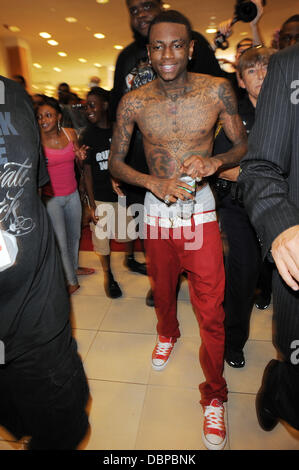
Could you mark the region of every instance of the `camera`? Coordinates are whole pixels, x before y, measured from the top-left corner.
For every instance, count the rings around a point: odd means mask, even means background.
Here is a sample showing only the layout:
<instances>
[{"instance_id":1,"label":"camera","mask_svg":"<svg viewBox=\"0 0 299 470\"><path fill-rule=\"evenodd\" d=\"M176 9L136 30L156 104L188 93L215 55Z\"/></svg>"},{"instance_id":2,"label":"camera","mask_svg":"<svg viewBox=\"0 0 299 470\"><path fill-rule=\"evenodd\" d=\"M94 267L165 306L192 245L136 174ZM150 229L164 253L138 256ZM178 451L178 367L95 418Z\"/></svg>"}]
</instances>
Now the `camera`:
<instances>
[{"instance_id":1,"label":"camera","mask_svg":"<svg viewBox=\"0 0 299 470\"><path fill-rule=\"evenodd\" d=\"M254 20L258 14L258 10L256 5L252 1L248 0L237 0L235 7L234 13L234 17L231 25L232 25L239 21L246 22L250 22ZM227 49L229 46L226 36L217 31L214 41L215 47L223 50ZM266 0L262 0L262 6L266 6Z\"/></svg>"},{"instance_id":2,"label":"camera","mask_svg":"<svg viewBox=\"0 0 299 470\"><path fill-rule=\"evenodd\" d=\"M257 15L258 12L257 7L252 1L248 0L237 0L237 2L235 6L234 18L234 22L240 21L245 22L250 22L254 20ZM266 0L262 0L262 6L266 6Z\"/></svg>"}]
</instances>

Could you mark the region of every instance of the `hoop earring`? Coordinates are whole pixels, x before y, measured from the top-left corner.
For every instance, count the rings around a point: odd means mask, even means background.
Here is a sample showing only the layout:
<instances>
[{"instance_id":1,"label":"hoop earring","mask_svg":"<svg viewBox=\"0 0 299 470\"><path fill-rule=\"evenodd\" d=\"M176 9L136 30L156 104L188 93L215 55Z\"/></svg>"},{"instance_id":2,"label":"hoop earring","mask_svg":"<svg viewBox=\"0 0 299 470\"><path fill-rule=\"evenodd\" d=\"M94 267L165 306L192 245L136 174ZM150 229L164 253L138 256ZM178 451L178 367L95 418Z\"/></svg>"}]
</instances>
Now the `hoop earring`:
<instances>
[{"instance_id":1,"label":"hoop earring","mask_svg":"<svg viewBox=\"0 0 299 470\"><path fill-rule=\"evenodd\" d=\"M62 131L61 130L61 123L62 122L58 121L58 132Z\"/></svg>"}]
</instances>

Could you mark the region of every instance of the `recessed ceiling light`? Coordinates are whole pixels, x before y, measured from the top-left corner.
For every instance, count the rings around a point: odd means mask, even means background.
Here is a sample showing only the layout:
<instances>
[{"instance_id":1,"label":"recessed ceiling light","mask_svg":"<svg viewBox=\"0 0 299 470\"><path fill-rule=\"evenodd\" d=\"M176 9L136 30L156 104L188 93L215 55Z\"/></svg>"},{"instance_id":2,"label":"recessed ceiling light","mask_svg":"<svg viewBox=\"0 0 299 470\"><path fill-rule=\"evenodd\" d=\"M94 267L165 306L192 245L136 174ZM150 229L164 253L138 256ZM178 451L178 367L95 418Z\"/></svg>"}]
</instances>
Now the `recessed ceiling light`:
<instances>
[{"instance_id":1,"label":"recessed ceiling light","mask_svg":"<svg viewBox=\"0 0 299 470\"><path fill-rule=\"evenodd\" d=\"M171 5L167 3L164 3L163 6L164 9L170 9L171 7Z\"/></svg>"},{"instance_id":2,"label":"recessed ceiling light","mask_svg":"<svg viewBox=\"0 0 299 470\"><path fill-rule=\"evenodd\" d=\"M105 38L105 35L101 33L96 33L95 32L94 37L98 39L102 39Z\"/></svg>"},{"instance_id":3,"label":"recessed ceiling light","mask_svg":"<svg viewBox=\"0 0 299 470\"><path fill-rule=\"evenodd\" d=\"M48 43L49 44L53 46L57 46L59 43L55 40L51 40L51 39L47 41Z\"/></svg>"},{"instance_id":4,"label":"recessed ceiling light","mask_svg":"<svg viewBox=\"0 0 299 470\"><path fill-rule=\"evenodd\" d=\"M122 50L124 47L121 45L114 45L114 48L118 50Z\"/></svg>"},{"instance_id":5,"label":"recessed ceiling light","mask_svg":"<svg viewBox=\"0 0 299 470\"><path fill-rule=\"evenodd\" d=\"M40 32L39 35L40 36L43 38L48 39L52 37L51 34L50 34L46 32Z\"/></svg>"},{"instance_id":6,"label":"recessed ceiling light","mask_svg":"<svg viewBox=\"0 0 299 470\"><path fill-rule=\"evenodd\" d=\"M33 66L36 68L40 69L43 67L38 63L33 63Z\"/></svg>"},{"instance_id":7,"label":"recessed ceiling light","mask_svg":"<svg viewBox=\"0 0 299 470\"><path fill-rule=\"evenodd\" d=\"M248 35L248 32L244 31L246 32L241 32L240 34L241 36L245 36Z\"/></svg>"},{"instance_id":8,"label":"recessed ceiling light","mask_svg":"<svg viewBox=\"0 0 299 470\"><path fill-rule=\"evenodd\" d=\"M62 70L58 67L54 67L53 70L57 72L61 72Z\"/></svg>"},{"instance_id":9,"label":"recessed ceiling light","mask_svg":"<svg viewBox=\"0 0 299 470\"><path fill-rule=\"evenodd\" d=\"M12 32L20 32L20 28L16 26L8 26L8 29Z\"/></svg>"},{"instance_id":10,"label":"recessed ceiling light","mask_svg":"<svg viewBox=\"0 0 299 470\"><path fill-rule=\"evenodd\" d=\"M82 63L86 63L88 61L84 58L79 58L78 61Z\"/></svg>"},{"instance_id":11,"label":"recessed ceiling light","mask_svg":"<svg viewBox=\"0 0 299 470\"><path fill-rule=\"evenodd\" d=\"M211 28L207 28L205 31L207 32L205 33L212 34L217 32L217 28L213 27L209 27Z\"/></svg>"},{"instance_id":12,"label":"recessed ceiling light","mask_svg":"<svg viewBox=\"0 0 299 470\"><path fill-rule=\"evenodd\" d=\"M102 64L98 63L94 63L94 66L99 68L102 67Z\"/></svg>"},{"instance_id":13,"label":"recessed ceiling light","mask_svg":"<svg viewBox=\"0 0 299 470\"><path fill-rule=\"evenodd\" d=\"M100 4L104 4L109 2L109 0L96 0L96 2Z\"/></svg>"},{"instance_id":14,"label":"recessed ceiling light","mask_svg":"<svg viewBox=\"0 0 299 470\"><path fill-rule=\"evenodd\" d=\"M65 20L66 21L70 23L75 23L79 20L77 18L73 17L66 17Z\"/></svg>"},{"instance_id":15,"label":"recessed ceiling light","mask_svg":"<svg viewBox=\"0 0 299 470\"><path fill-rule=\"evenodd\" d=\"M67 53L60 51L62 52L58 52L57 54L62 57L67 57Z\"/></svg>"}]
</instances>

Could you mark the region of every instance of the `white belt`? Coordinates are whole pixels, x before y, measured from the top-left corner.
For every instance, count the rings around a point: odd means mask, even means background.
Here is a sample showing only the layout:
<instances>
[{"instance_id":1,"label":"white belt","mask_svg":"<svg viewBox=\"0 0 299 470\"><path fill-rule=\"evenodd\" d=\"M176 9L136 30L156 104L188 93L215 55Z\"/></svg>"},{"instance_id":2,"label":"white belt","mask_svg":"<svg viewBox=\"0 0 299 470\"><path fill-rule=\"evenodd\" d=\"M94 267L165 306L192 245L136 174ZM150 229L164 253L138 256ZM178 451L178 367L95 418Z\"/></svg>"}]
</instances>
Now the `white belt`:
<instances>
[{"instance_id":1,"label":"white belt","mask_svg":"<svg viewBox=\"0 0 299 470\"><path fill-rule=\"evenodd\" d=\"M170 218L162 218L154 216L145 215L145 223L152 226L157 226L164 228L175 228L187 226L191 226L192 218L195 226L202 224L216 221L217 219L215 210L211 211L194 214L191 218L187 219L183 219L177 216Z\"/></svg>"}]
</instances>

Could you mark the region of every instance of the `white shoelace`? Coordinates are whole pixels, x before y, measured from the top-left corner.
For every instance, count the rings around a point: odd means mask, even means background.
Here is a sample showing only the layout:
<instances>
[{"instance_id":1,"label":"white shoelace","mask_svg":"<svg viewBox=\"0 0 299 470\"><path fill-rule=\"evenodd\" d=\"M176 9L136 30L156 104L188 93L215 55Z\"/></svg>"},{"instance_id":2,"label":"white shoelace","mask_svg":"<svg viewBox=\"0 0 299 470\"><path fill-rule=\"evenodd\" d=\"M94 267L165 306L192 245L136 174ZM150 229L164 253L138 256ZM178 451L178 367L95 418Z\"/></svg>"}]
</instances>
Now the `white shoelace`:
<instances>
[{"instance_id":1,"label":"white shoelace","mask_svg":"<svg viewBox=\"0 0 299 470\"><path fill-rule=\"evenodd\" d=\"M157 345L156 350L156 355L166 356L171 348L173 347L172 343L163 343L159 342Z\"/></svg>"},{"instance_id":2,"label":"white shoelace","mask_svg":"<svg viewBox=\"0 0 299 470\"><path fill-rule=\"evenodd\" d=\"M223 406L216 407L214 406L206 406L204 415L206 419L206 424L208 428L219 429L217 430L223 431L224 429L224 410Z\"/></svg>"}]
</instances>

